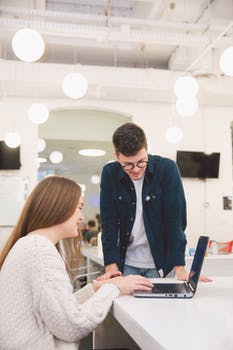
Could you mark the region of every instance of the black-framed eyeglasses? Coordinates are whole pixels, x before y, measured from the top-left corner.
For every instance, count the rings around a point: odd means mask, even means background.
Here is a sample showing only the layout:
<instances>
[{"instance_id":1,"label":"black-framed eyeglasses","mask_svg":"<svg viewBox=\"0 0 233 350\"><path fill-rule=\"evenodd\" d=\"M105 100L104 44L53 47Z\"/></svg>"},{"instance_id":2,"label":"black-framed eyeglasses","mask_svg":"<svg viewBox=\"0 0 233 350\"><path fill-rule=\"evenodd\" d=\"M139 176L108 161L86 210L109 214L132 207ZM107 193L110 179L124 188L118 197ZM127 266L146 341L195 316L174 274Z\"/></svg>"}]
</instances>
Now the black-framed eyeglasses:
<instances>
[{"instance_id":1,"label":"black-framed eyeglasses","mask_svg":"<svg viewBox=\"0 0 233 350\"><path fill-rule=\"evenodd\" d=\"M123 169L128 171L133 170L136 165L139 168L145 168L147 166L148 162L148 161L141 160L135 163L132 163L130 162L123 165L122 166Z\"/></svg>"}]
</instances>

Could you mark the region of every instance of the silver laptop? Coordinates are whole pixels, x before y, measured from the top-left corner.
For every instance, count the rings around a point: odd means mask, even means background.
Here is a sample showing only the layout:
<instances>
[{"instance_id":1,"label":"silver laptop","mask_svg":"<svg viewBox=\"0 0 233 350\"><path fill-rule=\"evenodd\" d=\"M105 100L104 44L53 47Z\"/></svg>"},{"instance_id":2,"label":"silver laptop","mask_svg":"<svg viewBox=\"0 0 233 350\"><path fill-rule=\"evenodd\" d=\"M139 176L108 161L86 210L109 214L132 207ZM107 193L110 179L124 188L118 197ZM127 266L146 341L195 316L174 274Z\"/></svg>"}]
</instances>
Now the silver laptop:
<instances>
[{"instance_id":1,"label":"silver laptop","mask_svg":"<svg viewBox=\"0 0 233 350\"><path fill-rule=\"evenodd\" d=\"M141 291L137 290L132 294L136 297L157 298L192 298L196 291L200 274L202 267L206 251L208 245L209 237L205 236L200 236L198 242L192 264L191 269L189 273L189 277L187 282L179 283L165 283L161 282L155 283L151 291Z\"/></svg>"}]
</instances>

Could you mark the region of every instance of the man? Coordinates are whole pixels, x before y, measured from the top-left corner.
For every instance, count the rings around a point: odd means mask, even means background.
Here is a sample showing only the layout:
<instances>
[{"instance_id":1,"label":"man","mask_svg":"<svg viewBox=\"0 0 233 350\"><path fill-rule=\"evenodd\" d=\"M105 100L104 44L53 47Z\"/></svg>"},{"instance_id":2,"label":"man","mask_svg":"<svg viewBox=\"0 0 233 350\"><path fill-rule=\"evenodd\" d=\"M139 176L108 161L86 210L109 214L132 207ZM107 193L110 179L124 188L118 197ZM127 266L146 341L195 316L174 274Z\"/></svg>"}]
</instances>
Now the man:
<instances>
[{"instance_id":1,"label":"man","mask_svg":"<svg viewBox=\"0 0 233 350\"><path fill-rule=\"evenodd\" d=\"M186 240L184 231L186 226L186 206L183 188L179 172L175 162L169 159L148 154L146 137L143 130L134 123L126 123L119 127L113 134L113 142L117 162L109 163L104 166L101 179L100 207L102 227L102 239L105 267L109 276L117 274L119 270L125 274L138 274L148 277L164 277L174 268L178 279L184 280L188 278L184 267L185 263L184 253L186 244Z\"/></svg>"},{"instance_id":2,"label":"man","mask_svg":"<svg viewBox=\"0 0 233 350\"><path fill-rule=\"evenodd\" d=\"M83 238L83 240L89 243L90 243L93 237L96 238L98 233L95 220L91 219L89 221L88 219L87 226L87 230L84 235Z\"/></svg>"}]
</instances>

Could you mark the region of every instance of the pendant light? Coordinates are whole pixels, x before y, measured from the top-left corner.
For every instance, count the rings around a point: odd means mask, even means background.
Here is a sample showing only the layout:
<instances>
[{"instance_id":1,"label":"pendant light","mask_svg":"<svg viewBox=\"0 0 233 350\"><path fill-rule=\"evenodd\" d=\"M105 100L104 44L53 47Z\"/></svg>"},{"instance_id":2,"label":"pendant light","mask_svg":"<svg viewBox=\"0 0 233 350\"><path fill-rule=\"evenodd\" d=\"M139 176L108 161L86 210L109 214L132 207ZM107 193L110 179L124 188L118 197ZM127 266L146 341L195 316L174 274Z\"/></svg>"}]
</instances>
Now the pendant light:
<instances>
[{"instance_id":1,"label":"pendant light","mask_svg":"<svg viewBox=\"0 0 233 350\"><path fill-rule=\"evenodd\" d=\"M39 137L37 144L37 152L39 153L45 150L46 146L46 143L44 139L40 138Z\"/></svg>"},{"instance_id":2,"label":"pendant light","mask_svg":"<svg viewBox=\"0 0 233 350\"><path fill-rule=\"evenodd\" d=\"M48 108L43 104L38 103L34 103L29 107L28 112L28 116L31 121L36 124L42 124L46 122L48 120L49 114Z\"/></svg>"},{"instance_id":3,"label":"pendant light","mask_svg":"<svg viewBox=\"0 0 233 350\"><path fill-rule=\"evenodd\" d=\"M81 73L77 72L77 65L76 67L77 59L77 49L75 46L74 51L74 71L70 73L69 73L63 78L62 87L64 94L68 97L74 99L78 99L84 97L88 89L88 84L86 79Z\"/></svg>"},{"instance_id":4,"label":"pendant light","mask_svg":"<svg viewBox=\"0 0 233 350\"><path fill-rule=\"evenodd\" d=\"M194 97L190 97L192 98L185 97L187 98L179 98L176 102L176 110L178 114L184 117L190 117L194 115L197 112L198 108L198 100Z\"/></svg>"},{"instance_id":5,"label":"pendant light","mask_svg":"<svg viewBox=\"0 0 233 350\"><path fill-rule=\"evenodd\" d=\"M233 46L231 46L224 50L222 54L221 53L220 62L219 60L220 67L224 74L231 77L233 76Z\"/></svg>"},{"instance_id":6,"label":"pendant light","mask_svg":"<svg viewBox=\"0 0 233 350\"><path fill-rule=\"evenodd\" d=\"M198 92L199 88L198 84L195 78L194 78L190 76L182 76L184 77L180 77L175 81L174 90L175 94L177 98L188 98L195 97Z\"/></svg>"},{"instance_id":7,"label":"pendant light","mask_svg":"<svg viewBox=\"0 0 233 350\"><path fill-rule=\"evenodd\" d=\"M181 141L183 137L183 133L181 129L179 127L173 126L175 127L169 127L166 132L166 140L170 143L176 144L180 142Z\"/></svg>"},{"instance_id":8,"label":"pendant light","mask_svg":"<svg viewBox=\"0 0 233 350\"><path fill-rule=\"evenodd\" d=\"M4 140L7 146L11 148L15 148L18 147L21 143L21 137L19 133L15 132L10 132L6 134Z\"/></svg>"},{"instance_id":9,"label":"pendant light","mask_svg":"<svg viewBox=\"0 0 233 350\"><path fill-rule=\"evenodd\" d=\"M44 52L45 46L44 41L42 37L39 32L36 31L28 28L24 28L19 30L14 34L12 41L12 48L16 56L21 60L27 62L32 62L36 61L40 59Z\"/></svg>"},{"instance_id":10,"label":"pendant light","mask_svg":"<svg viewBox=\"0 0 233 350\"><path fill-rule=\"evenodd\" d=\"M83 97L86 93L88 88L88 84L86 78L82 75L79 73L69 73L64 77L62 85L62 88L65 95L70 98L77 99Z\"/></svg>"},{"instance_id":11,"label":"pendant light","mask_svg":"<svg viewBox=\"0 0 233 350\"><path fill-rule=\"evenodd\" d=\"M52 152L51 152L49 157L50 161L54 164L58 164L62 162L63 158L63 156L62 152L58 151L54 151Z\"/></svg>"}]
</instances>

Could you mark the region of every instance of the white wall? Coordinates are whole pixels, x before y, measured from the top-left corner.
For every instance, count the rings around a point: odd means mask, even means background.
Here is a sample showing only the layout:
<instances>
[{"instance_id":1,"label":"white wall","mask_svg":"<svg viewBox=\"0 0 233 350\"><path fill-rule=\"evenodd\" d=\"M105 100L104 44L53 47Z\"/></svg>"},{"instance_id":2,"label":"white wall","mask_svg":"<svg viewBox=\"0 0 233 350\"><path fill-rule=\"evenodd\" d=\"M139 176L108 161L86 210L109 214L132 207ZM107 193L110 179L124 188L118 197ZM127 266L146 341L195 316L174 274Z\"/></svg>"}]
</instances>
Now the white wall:
<instances>
[{"instance_id":1,"label":"white wall","mask_svg":"<svg viewBox=\"0 0 233 350\"><path fill-rule=\"evenodd\" d=\"M3 98L0 103L0 140L3 140L6 132L19 132L22 138L21 151L21 166L20 170L0 170L0 176L2 177L6 176L8 178L9 176L16 177L20 177L25 180L25 192L28 194L35 185L37 181L37 133L38 131L36 126L28 120L27 115L28 100L7 98ZM12 228L11 226L2 226L3 223L0 222L0 251L11 232ZM3 203L4 197L4 193L5 189L0 189L1 210L7 210L6 216L9 216L10 206ZM14 214L12 209L12 222L15 222ZM20 208L24 204L19 202ZM3 182L1 180L1 186L3 186ZM3 217L4 213L0 216Z\"/></svg>"},{"instance_id":2,"label":"white wall","mask_svg":"<svg viewBox=\"0 0 233 350\"><path fill-rule=\"evenodd\" d=\"M198 113L195 117L184 119L174 115L174 106L170 103L152 102L128 102L121 100L93 100L89 99L67 102L67 99L51 99L45 101L50 109L60 109L68 106L73 108L77 106L78 108L86 106L99 109L108 109L132 116L133 120L145 129L151 148L151 153L157 153L175 159L176 149L199 151L214 151L221 152L220 173L219 179L210 179L205 182L200 180L183 180L186 194L188 207L188 221L187 234L190 246L200 234L207 234L220 241L233 240L233 216L231 210L223 210L222 199L223 195L232 195L232 153L230 129L230 124L233 119L233 108L227 107L217 107L209 105L201 105ZM32 99L6 98L0 102L0 139L3 139L4 133L12 130L21 132L22 138L22 168L19 172L20 175L29 177L29 191L36 182L37 171L36 156L36 147L38 131L36 126L28 120L26 111ZM165 132L168 126L172 126L174 122L180 126L185 134L181 143L175 146L167 143L165 139ZM110 140L112 135L108 135Z\"/></svg>"}]
</instances>

